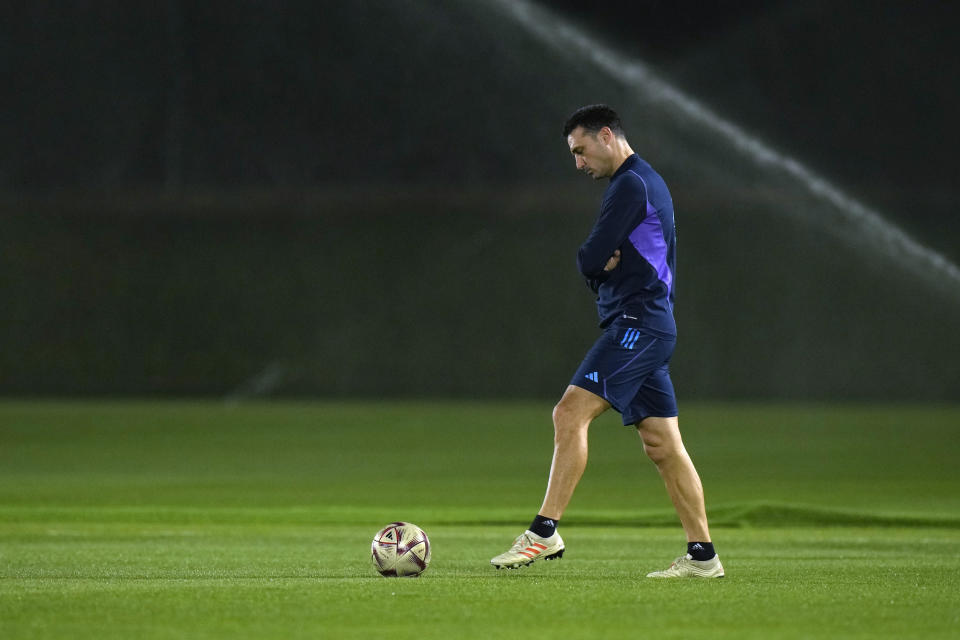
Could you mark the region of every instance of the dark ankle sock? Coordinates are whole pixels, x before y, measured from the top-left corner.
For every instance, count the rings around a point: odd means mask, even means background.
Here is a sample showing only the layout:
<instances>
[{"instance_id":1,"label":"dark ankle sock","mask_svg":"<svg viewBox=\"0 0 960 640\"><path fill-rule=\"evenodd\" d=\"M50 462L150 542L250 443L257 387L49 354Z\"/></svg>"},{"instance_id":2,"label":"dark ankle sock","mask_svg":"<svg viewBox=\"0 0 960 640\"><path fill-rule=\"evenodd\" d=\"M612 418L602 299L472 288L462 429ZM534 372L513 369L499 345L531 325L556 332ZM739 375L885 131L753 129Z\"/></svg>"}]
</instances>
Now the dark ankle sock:
<instances>
[{"instance_id":1,"label":"dark ankle sock","mask_svg":"<svg viewBox=\"0 0 960 640\"><path fill-rule=\"evenodd\" d=\"M691 555L694 560L701 561L711 560L716 554L713 544L710 542L688 542L688 554Z\"/></svg>"},{"instance_id":2,"label":"dark ankle sock","mask_svg":"<svg viewBox=\"0 0 960 640\"><path fill-rule=\"evenodd\" d=\"M538 514L534 519L529 529L531 531L537 535L544 538L550 537L555 533L558 521L548 518Z\"/></svg>"}]
</instances>

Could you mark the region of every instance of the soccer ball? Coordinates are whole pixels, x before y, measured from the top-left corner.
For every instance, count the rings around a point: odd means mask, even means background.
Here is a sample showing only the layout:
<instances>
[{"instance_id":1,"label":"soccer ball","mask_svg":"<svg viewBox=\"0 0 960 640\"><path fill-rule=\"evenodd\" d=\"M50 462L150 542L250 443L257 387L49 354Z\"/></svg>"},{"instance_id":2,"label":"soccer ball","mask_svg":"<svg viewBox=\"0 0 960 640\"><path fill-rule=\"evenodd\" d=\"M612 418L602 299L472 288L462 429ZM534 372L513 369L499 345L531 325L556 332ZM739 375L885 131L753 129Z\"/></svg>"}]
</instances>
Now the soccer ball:
<instances>
[{"instance_id":1,"label":"soccer ball","mask_svg":"<svg viewBox=\"0 0 960 640\"><path fill-rule=\"evenodd\" d=\"M374 536L371 547L371 560L376 569L383 577L416 577L426 570L431 560L431 549L429 540L425 532L416 525L405 522L394 522L384 527Z\"/></svg>"}]
</instances>

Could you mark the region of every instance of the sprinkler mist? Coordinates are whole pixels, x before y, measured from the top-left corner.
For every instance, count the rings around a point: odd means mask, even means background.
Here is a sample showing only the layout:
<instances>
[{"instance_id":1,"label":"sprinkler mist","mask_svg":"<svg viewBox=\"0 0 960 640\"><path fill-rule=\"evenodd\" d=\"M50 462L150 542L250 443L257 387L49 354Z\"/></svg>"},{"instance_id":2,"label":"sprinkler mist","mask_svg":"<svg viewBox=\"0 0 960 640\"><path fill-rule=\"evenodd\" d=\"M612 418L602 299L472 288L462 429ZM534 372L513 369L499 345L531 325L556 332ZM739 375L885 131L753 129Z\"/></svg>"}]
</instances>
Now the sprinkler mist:
<instances>
[{"instance_id":1,"label":"sprinkler mist","mask_svg":"<svg viewBox=\"0 0 960 640\"><path fill-rule=\"evenodd\" d=\"M661 78L641 61L626 57L593 38L566 20L527 0L489 0L545 45L580 61L586 60L609 77L637 94L643 101L660 104L704 134L717 137L750 161L802 187L806 195L828 205L841 217L842 237L863 243L906 268L937 289L943 287L955 294L960 292L960 268L942 255L922 245L876 211L850 196L797 160L772 148L737 125L721 117L704 105Z\"/></svg>"}]
</instances>

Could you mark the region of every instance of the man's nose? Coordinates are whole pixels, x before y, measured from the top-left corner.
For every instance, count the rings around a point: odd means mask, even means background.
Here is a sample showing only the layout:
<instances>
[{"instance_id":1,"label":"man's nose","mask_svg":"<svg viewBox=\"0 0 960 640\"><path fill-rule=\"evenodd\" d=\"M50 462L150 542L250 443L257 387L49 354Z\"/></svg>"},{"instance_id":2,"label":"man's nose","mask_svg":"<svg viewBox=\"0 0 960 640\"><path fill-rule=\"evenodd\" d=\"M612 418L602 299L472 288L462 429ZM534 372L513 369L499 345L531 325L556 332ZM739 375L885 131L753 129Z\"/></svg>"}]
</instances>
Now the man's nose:
<instances>
[{"instance_id":1,"label":"man's nose","mask_svg":"<svg viewBox=\"0 0 960 640\"><path fill-rule=\"evenodd\" d=\"M585 167L585 161L580 157L576 157L576 167L579 171Z\"/></svg>"}]
</instances>

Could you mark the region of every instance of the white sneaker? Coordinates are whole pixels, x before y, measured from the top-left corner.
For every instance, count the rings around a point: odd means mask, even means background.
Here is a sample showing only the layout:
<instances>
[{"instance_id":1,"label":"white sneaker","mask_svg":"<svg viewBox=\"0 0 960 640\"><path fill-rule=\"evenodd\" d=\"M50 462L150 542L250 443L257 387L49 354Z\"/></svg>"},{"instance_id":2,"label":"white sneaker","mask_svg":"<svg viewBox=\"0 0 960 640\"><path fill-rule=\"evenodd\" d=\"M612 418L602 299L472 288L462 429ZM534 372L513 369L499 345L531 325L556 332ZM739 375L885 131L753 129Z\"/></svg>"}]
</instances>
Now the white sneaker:
<instances>
[{"instance_id":1,"label":"white sneaker","mask_svg":"<svg viewBox=\"0 0 960 640\"><path fill-rule=\"evenodd\" d=\"M648 573L647 578L724 578L724 570L717 555L706 561L696 561L688 554L676 559L667 570Z\"/></svg>"},{"instance_id":2,"label":"white sneaker","mask_svg":"<svg viewBox=\"0 0 960 640\"><path fill-rule=\"evenodd\" d=\"M564 552L564 542L557 532L547 538L543 538L528 530L517 538L510 550L493 558L490 562L498 569L505 568L511 569L529 565L541 558L549 560L561 558Z\"/></svg>"}]
</instances>

